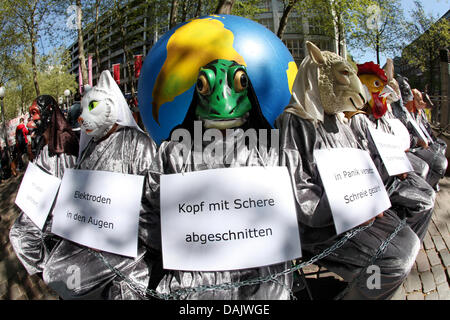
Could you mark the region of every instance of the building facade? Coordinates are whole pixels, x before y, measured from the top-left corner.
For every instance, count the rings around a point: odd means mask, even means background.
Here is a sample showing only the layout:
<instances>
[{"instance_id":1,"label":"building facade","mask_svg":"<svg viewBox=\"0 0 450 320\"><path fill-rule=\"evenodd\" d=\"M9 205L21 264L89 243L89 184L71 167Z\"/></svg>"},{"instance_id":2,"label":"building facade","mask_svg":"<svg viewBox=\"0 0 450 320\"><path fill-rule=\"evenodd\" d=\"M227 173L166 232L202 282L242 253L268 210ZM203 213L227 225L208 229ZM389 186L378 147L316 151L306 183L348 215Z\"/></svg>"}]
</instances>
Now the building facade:
<instances>
[{"instance_id":1,"label":"building facade","mask_svg":"<svg viewBox=\"0 0 450 320\"><path fill-rule=\"evenodd\" d=\"M435 106L432 110L432 117L431 119L434 124L446 129L449 133L450 115L449 109L450 83L449 79L450 77L450 55L449 53L450 47L449 43L446 48L442 48L436 55L436 59L432 62L433 70L426 70L423 72L419 69L409 64L401 57L396 57L394 60L394 67L397 74L407 77L412 88L416 88L429 94ZM450 9L438 21L445 19L450 20ZM404 52L409 47L414 45L414 43L420 39L420 37L405 47Z\"/></svg>"},{"instance_id":2,"label":"building facade","mask_svg":"<svg viewBox=\"0 0 450 320\"><path fill-rule=\"evenodd\" d=\"M122 23L111 13L106 13L99 20L99 27L96 35L92 32L93 26L88 27L83 33L84 37L84 47L87 61L88 56L92 56L92 84L95 85L102 70L109 70L113 73L120 73L120 88L125 95L130 94L132 90L131 81L134 81L134 88L137 89L137 80L133 70L127 67L127 58L135 60L137 56L142 56L143 60L153 45L168 29L169 14L161 14L166 8L149 7L145 0L131 0L127 11L123 12ZM312 41L323 50L337 52L337 44L335 40L326 35L315 18L319 12L301 16L293 11L290 16L282 39L294 58L298 66L306 55L306 40ZM257 14L254 20L276 33L283 10L283 2L278 0L266 0L261 2L260 7L264 13ZM79 78L78 43L76 41L68 48L71 56L71 67L70 72L76 76L78 82ZM95 47L99 47L100 62L95 57ZM123 46L124 40L127 45L128 55L124 50ZM126 33L126 40L120 35ZM130 61L131 66L136 61Z\"/></svg>"}]
</instances>

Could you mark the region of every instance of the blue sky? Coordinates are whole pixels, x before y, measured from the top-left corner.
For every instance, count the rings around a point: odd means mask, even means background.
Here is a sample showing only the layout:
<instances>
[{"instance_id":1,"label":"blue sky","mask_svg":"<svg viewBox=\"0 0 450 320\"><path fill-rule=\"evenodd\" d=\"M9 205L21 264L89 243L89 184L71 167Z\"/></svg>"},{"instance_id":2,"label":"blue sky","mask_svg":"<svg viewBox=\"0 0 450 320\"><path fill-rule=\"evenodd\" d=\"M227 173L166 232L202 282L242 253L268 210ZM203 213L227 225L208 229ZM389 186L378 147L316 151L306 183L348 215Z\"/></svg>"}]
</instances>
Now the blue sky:
<instances>
[{"instance_id":1,"label":"blue sky","mask_svg":"<svg viewBox=\"0 0 450 320\"><path fill-rule=\"evenodd\" d=\"M450 0L422 0L421 2L423 6L426 13L434 16L432 17L438 18L442 17L450 8ZM358 52L351 52L354 56L355 60L360 63L371 61L376 62L376 53L369 50L368 49L364 55ZM405 17L408 21L410 18L410 12L414 7L414 0L401 0ZM380 56L380 63L382 67L385 63L387 58L392 57L389 55L386 56L382 54Z\"/></svg>"},{"instance_id":2,"label":"blue sky","mask_svg":"<svg viewBox=\"0 0 450 320\"><path fill-rule=\"evenodd\" d=\"M434 16L432 17L439 18L444 15L450 8L450 0L420 0L423 6L426 13ZM376 62L376 54L370 50L365 50L365 52L351 51L351 53L359 64L364 62L371 61ZM404 12L405 17L408 21L410 18L410 10L414 8L414 0L401 0ZM39 53L49 53L52 47L46 39L42 39L38 47ZM74 29L71 39L67 38L62 41L62 45L69 46L76 38L76 32ZM386 56L381 54L380 60L381 58L380 64L384 65L388 57L394 58L390 55ZM65 24L66 18L62 18L62 22L60 22Z\"/></svg>"}]
</instances>

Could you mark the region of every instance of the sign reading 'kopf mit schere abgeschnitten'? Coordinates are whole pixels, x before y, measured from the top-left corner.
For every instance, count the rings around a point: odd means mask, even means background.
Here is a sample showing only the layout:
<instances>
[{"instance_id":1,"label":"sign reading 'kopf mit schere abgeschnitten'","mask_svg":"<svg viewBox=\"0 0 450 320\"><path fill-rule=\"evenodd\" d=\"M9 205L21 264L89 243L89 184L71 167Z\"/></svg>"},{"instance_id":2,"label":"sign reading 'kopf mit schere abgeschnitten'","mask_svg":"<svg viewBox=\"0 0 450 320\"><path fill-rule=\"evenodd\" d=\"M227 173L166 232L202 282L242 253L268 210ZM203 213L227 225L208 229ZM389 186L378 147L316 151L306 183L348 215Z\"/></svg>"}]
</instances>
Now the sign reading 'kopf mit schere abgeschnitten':
<instances>
[{"instance_id":1,"label":"sign reading 'kopf mit schere abgeschnitten'","mask_svg":"<svg viewBox=\"0 0 450 320\"><path fill-rule=\"evenodd\" d=\"M165 269L208 271L222 271L258 267L287 261L301 257L301 251L294 196L291 180L286 167L241 167L233 168L213 169L195 172L165 175L161 176L161 217L163 264Z\"/></svg>"}]
</instances>

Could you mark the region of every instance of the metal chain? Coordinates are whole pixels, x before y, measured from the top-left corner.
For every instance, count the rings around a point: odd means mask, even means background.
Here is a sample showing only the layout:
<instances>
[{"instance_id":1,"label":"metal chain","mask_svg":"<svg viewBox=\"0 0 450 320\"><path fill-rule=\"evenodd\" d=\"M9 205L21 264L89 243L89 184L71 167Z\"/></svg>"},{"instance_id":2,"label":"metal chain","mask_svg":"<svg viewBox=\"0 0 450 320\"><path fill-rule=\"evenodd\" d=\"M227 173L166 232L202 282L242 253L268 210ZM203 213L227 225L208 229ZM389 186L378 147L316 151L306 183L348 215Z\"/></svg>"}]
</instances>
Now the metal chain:
<instances>
[{"instance_id":1,"label":"metal chain","mask_svg":"<svg viewBox=\"0 0 450 320\"><path fill-rule=\"evenodd\" d=\"M341 239L328 248L327 248L319 254L302 263L277 273L272 274L265 277L248 280L237 282L230 282L217 285L204 285L191 288L185 288L176 290L169 294L160 293L153 289L143 288L136 284L119 270L112 266L104 257L100 252L89 250L97 257L117 276L125 281L130 287L135 292L145 299L150 296L155 298L167 300L172 299L177 299L184 295L211 290L223 290L230 289L270 282L281 284L277 278L296 271L314 263L330 254L337 249L341 247L351 238L360 232L372 226L373 224L373 220L371 223L365 226L359 227L347 232ZM292 291L289 289L291 297L293 295Z\"/></svg>"}]
</instances>

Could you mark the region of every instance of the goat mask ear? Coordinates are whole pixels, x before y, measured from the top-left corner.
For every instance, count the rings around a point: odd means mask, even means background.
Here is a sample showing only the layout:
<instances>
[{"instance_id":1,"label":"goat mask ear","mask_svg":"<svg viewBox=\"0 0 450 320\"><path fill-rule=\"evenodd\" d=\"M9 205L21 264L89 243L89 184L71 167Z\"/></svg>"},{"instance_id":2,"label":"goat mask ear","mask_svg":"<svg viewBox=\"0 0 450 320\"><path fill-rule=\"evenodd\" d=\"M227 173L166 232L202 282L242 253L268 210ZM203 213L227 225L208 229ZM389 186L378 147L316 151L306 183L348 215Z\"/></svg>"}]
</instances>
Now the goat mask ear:
<instances>
[{"instance_id":1,"label":"goat mask ear","mask_svg":"<svg viewBox=\"0 0 450 320\"><path fill-rule=\"evenodd\" d=\"M306 44L309 54L311 58L316 64L320 65L325 63L326 61L320 49L315 45L311 42L307 41Z\"/></svg>"},{"instance_id":2,"label":"goat mask ear","mask_svg":"<svg viewBox=\"0 0 450 320\"><path fill-rule=\"evenodd\" d=\"M393 80L394 80L394 69L393 60L389 58L388 58L385 67L384 65L384 70L386 74L389 83L390 82Z\"/></svg>"}]
</instances>

